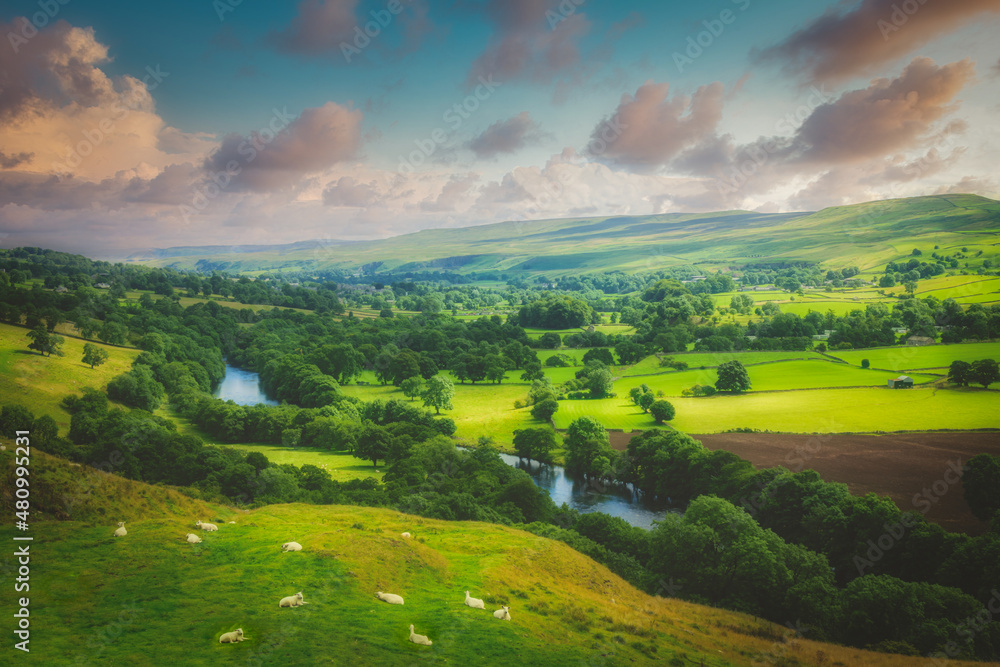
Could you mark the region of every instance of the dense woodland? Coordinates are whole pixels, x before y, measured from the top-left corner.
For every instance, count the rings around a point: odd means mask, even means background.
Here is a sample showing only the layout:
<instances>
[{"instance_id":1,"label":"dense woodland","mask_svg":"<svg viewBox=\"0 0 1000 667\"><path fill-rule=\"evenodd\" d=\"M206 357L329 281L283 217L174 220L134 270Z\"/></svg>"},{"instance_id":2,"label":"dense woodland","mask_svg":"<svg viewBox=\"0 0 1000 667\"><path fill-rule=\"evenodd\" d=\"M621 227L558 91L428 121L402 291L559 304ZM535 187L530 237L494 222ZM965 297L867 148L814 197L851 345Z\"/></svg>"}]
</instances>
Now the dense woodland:
<instances>
[{"instance_id":1,"label":"dense woodland","mask_svg":"<svg viewBox=\"0 0 1000 667\"><path fill-rule=\"evenodd\" d=\"M131 370L109 382L107 394L90 390L65 396L63 404L72 417L69 432L61 437L51 417L36 417L24 406L4 405L0 428L31 424L35 444L44 451L146 482L176 486L193 496L250 506L286 502L384 506L427 517L511 524L564 541L650 593L664 593L814 628L810 637L893 652L930 654L952 644L955 657L1000 659L1000 629L990 611L1000 600L1000 509L991 490L1000 485L1000 459L982 454L969 462L962 484L969 505L992 529L978 537L950 533L880 496L852 496L845 485L824 482L813 470L758 469L731 453L708 450L683 433L651 431L632 439L626 452L614 451L602 426L586 416L573 422L565 436L566 466L594 484L627 486L682 510L647 531L600 513L582 515L553 503L525 472L505 465L487 441L470 450L455 448L454 423L433 410L436 401L360 401L339 390L367 371L403 389L414 377L429 383L447 368L462 382L502 382L513 376L530 383L534 405L555 404L568 391L603 393L608 365L686 349L693 341L695 350L804 349L816 334L831 329L830 348L858 348L897 343L896 327L958 341L1000 336L1000 309L911 297L844 315L810 313L806 318L735 299L730 308L756 313L746 326L722 318L709 295L733 290L732 277L719 275L683 284L684 271L639 277L613 274L532 285L515 278L499 290L449 280L381 282L376 271L367 283L316 276L263 276L255 280L214 272L210 275L105 263L29 247L0 254L0 320L50 335L61 322L72 322L83 338L142 349ZM151 414L165 403L219 441L275 443L350 452L385 469L384 481L335 482L319 467L275 465L259 454L212 446L178 432L174 421ZM224 360L257 372L280 406L241 406L211 397L210 390L224 377ZM543 381L538 351L554 345L598 349L573 381L556 387ZM748 267L745 284L772 283L793 291L813 281L853 280L857 269L842 269L832 277L809 266ZM599 321L603 311L636 328L631 337L585 331L530 340L524 327L566 329ZM515 444L529 457L544 459L556 436L541 417L538 428L515 433ZM222 297L280 308L258 311L224 307L213 301L181 307L180 296ZM502 301L515 305L515 313L459 321L447 311L491 308ZM363 305L383 312L383 317L362 319L349 312ZM123 299L130 290L151 290L164 298ZM924 273L920 261L906 272Z\"/></svg>"}]
</instances>

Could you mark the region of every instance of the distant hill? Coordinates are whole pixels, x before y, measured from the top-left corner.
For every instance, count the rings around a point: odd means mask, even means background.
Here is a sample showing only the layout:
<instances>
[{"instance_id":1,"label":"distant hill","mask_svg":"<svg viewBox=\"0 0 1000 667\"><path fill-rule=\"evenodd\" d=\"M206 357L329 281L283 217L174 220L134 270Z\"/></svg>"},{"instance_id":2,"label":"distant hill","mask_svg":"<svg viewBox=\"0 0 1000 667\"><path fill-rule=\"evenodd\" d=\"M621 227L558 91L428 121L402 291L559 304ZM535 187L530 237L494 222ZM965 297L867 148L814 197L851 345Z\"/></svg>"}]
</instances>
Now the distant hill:
<instances>
[{"instance_id":1,"label":"distant hill","mask_svg":"<svg viewBox=\"0 0 1000 667\"><path fill-rule=\"evenodd\" d=\"M815 212L770 214L745 211L586 218L500 223L456 229L432 229L382 240L354 242L316 240L284 245L187 247L153 251L131 257L130 261L187 269L243 271L339 269L354 272L369 270L398 273L441 270L464 273L494 270L512 275L544 272L549 275L620 270L630 272L682 265L696 265L706 271L758 262L797 261L821 263L832 268L851 266L874 268L919 248L930 251L938 244L942 249L984 242L995 244L1000 228L1000 202L975 195L941 195L882 201L830 208Z\"/></svg>"},{"instance_id":2,"label":"distant hill","mask_svg":"<svg viewBox=\"0 0 1000 667\"><path fill-rule=\"evenodd\" d=\"M494 524L430 520L385 509L339 506L273 505L247 511L191 499L173 490L74 465L36 450L32 453L31 594L32 643L33 664L194 665L278 664L285 665L410 665L426 661L444 664L605 665L684 665L817 664L917 666L927 659L869 652L798 638L792 630L747 615L644 594L598 564L560 542ZM14 473L14 451L0 451L0 477L9 483ZM302 590L307 606L281 610L277 601ZM220 645L219 635L242 627L247 640L237 645ZM487 611L468 608L462 603L465 589L487 601ZM409 624L434 642L432 647L416 646L407 641ZM403 595L404 606L387 605L373 597L377 590ZM502 603L509 605L512 621L497 621L490 613ZM0 509L14 515L13 493L0 492ZM218 524L217 533L203 533L193 526L200 519ZM294 539L304 546L300 553L281 553L280 545ZM126 521L127 536L113 538L117 521ZM14 531L9 521L0 531L9 544ZM188 545L185 534L197 533L204 542Z\"/></svg>"}]
</instances>

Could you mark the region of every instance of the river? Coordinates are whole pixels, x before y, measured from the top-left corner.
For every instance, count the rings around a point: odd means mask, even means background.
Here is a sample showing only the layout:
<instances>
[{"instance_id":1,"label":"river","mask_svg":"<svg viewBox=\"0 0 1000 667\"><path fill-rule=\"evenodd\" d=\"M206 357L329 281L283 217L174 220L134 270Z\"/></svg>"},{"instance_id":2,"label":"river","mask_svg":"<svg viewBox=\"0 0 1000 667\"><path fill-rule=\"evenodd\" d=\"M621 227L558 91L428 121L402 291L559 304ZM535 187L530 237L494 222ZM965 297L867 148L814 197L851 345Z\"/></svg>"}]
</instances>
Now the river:
<instances>
[{"instance_id":1,"label":"river","mask_svg":"<svg viewBox=\"0 0 1000 667\"><path fill-rule=\"evenodd\" d=\"M664 518L665 510L652 507L632 495L628 490L605 488L598 484L585 482L573 478L560 466L542 465L534 461L529 466L527 461L518 459L515 455L500 453L501 458L509 465L526 470L538 486L547 491L558 507L564 503L582 513L598 511L623 519L631 525L647 529L652 527L653 522ZM227 364L225 377L213 394L219 398L233 401L241 405L254 405L258 403L269 405L278 405L277 401L267 397L260 386L258 373L241 369Z\"/></svg>"}]
</instances>

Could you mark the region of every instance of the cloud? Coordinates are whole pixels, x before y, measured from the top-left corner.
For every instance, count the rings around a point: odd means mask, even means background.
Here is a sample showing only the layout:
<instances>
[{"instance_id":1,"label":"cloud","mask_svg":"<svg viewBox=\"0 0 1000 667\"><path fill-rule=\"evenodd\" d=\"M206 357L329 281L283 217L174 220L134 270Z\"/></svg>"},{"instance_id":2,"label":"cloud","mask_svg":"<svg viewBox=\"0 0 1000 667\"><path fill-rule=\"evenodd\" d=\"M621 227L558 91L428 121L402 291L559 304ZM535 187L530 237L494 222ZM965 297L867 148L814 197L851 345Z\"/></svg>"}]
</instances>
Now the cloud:
<instances>
[{"instance_id":1,"label":"cloud","mask_svg":"<svg viewBox=\"0 0 1000 667\"><path fill-rule=\"evenodd\" d=\"M481 134L472 139L467 145L479 159L489 159L503 153L513 153L533 142L540 140L543 136L539 129L539 125L532 119L529 113L525 111L511 118L493 123Z\"/></svg>"},{"instance_id":2,"label":"cloud","mask_svg":"<svg viewBox=\"0 0 1000 667\"><path fill-rule=\"evenodd\" d=\"M753 55L758 62L780 62L789 73L812 83L837 82L856 76L873 74L880 67L897 60L937 38L968 24L984 13L1000 13L1000 4L995 0L950 0L946 2L919 0L863 0L860 4L838 3L817 19L782 42Z\"/></svg>"},{"instance_id":3,"label":"cloud","mask_svg":"<svg viewBox=\"0 0 1000 667\"><path fill-rule=\"evenodd\" d=\"M375 204L379 198L374 182L366 183L359 183L354 177L344 176L334 183L329 184L323 192L323 201L326 205L352 207L366 207Z\"/></svg>"},{"instance_id":4,"label":"cloud","mask_svg":"<svg viewBox=\"0 0 1000 667\"><path fill-rule=\"evenodd\" d=\"M877 78L866 88L845 93L835 101L818 107L805 121L797 132L796 141L802 148L802 161L825 163L862 160L913 147L926 137L934 123L955 109L952 103L959 92L974 76L974 66L968 59L938 67L930 58L916 58L904 69L900 77L893 79Z\"/></svg>"},{"instance_id":5,"label":"cloud","mask_svg":"<svg viewBox=\"0 0 1000 667\"><path fill-rule=\"evenodd\" d=\"M359 24L356 12L358 0L304 0L298 4L297 14L285 29L270 32L266 40L277 50L284 53L311 56L323 55L332 52L339 52L339 44L344 41L353 42L353 30Z\"/></svg>"},{"instance_id":6,"label":"cloud","mask_svg":"<svg viewBox=\"0 0 1000 667\"><path fill-rule=\"evenodd\" d=\"M368 53L370 46L379 52L394 59L417 50L428 36L435 33L436 27L429 17L429 6L426 0L406 0L390 3L381 3L366 14L358 14L358 0L303 0L298 5L296 15L285 28L268 32L265 42L280 53L310 57L326 57L332 54L338 56L332 61L350 63ZM388 32L394 32L393 37L385 37Z\"/></svg>"},{"instance_id":7,"label":"cloud","mask_svg":"<svg viewBox=\"0 0 1000 667\"><path fill-rule=\"evenodd\" d=\"M485 50L473 63L466 80L467 89L478 85L480 78L493 77L502 82L522 77L541 83L551 82L554 78L578 65L582 61L577 42L590 31L590 23L582 12L576 10L575 5L554 0L487 0L486 12L494 26L494 34ZM559 8L568 4L575 10L571 13Z\"/></svg>"},{"instance_id":8,"label":"cloud","mask_svg":"<svg viewBox=\"0 0 1000 667\"><path fill-rule=\"evenodd\" d=\"M439 194L435 198L430 197L420 203L421 210L431 212L456 212L467 209L471 204L475 194L473 189L480 177L478 173L471 173L463 175L454 175L443 185Z\"/></svg>"},{"instance_id":9,"label":"cloud","mask_svg":"<svg viewBox=\"0 0 1000 667\"><path fill-rule=\"evenodd\" d=\"M30 162L34 156L34 153L28 152L22 152L15 154L8 155L0 151L0 168L11 169L16 167L24 163Z\"/></svg>"},{"instance_id":10,"label":"cloud","mask_svg":"<svg viewBox=\"0 0 1000 667\"><path fill-rule=\"evenodd\" d=\"M205 160L205 169L211 173L230 172L238 188L264 191L291 185L306 174L321 171L335 164L355 158L362 142L361 129L363 113L359 110L328 102L321 107L305 109L298 118L290 119L285 111L276 113L267 126L249 136L233 133L225 136L218 150Z\"/></svg>"},{"instance_id":11,"label":"cloud","mask_svg":"<svg viewBox=\"0 0 1000 667\"><path fill-rule=\"evenodd\" d=\"M722 116L724 93L723 84L716 82L699 88L692 97L678 96L668 99L669 84L650 81L639 87L634 96L624 95L614 113L594 128L588 148L591 153L609 162L640 170L654 170L668 163L682 151L712 137Z\"/></svg>"},{"instance_id":12,"label":"cloud","mask_svg":"<svg viewBox=\"0 0 1000 667\"><path fill-rule=\"evenodd\" d=\"M973 176L965 176L957 182L949 186L941 186L934 194L977 194L994 199L1000 199L1000 185L991 179Z\"/></svg>"}]
</instances>

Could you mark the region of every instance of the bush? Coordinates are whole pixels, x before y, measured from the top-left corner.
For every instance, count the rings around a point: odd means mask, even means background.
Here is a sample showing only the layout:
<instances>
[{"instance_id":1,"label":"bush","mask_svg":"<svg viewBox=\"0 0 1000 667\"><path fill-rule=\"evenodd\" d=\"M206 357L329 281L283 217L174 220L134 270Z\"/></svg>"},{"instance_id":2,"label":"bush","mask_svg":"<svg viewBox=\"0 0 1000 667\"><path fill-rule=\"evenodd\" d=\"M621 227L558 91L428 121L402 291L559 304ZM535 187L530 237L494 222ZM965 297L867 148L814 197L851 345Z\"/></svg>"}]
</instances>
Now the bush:
<instances>
[{"instance_id":1,"label":"bush","mask_svg":"<svg viewBox=\"0 0 1000 667\"><path fill-rule=\"evenodd\" d=\"M870 361L867 359L862 359L861 363L861 367L864 369L868 369L870 366Z\"/></svg>"},{"instance_id":2,"label":"bush","mask_svg":"<svg viewBox=\"0 0 1000 667\"><path fill-rule=\"evenodd\" d=\"M545 365L549 367L565 367L569 365L562 355L552 355L545 360Z\"/></svg>"}]
</instances>

